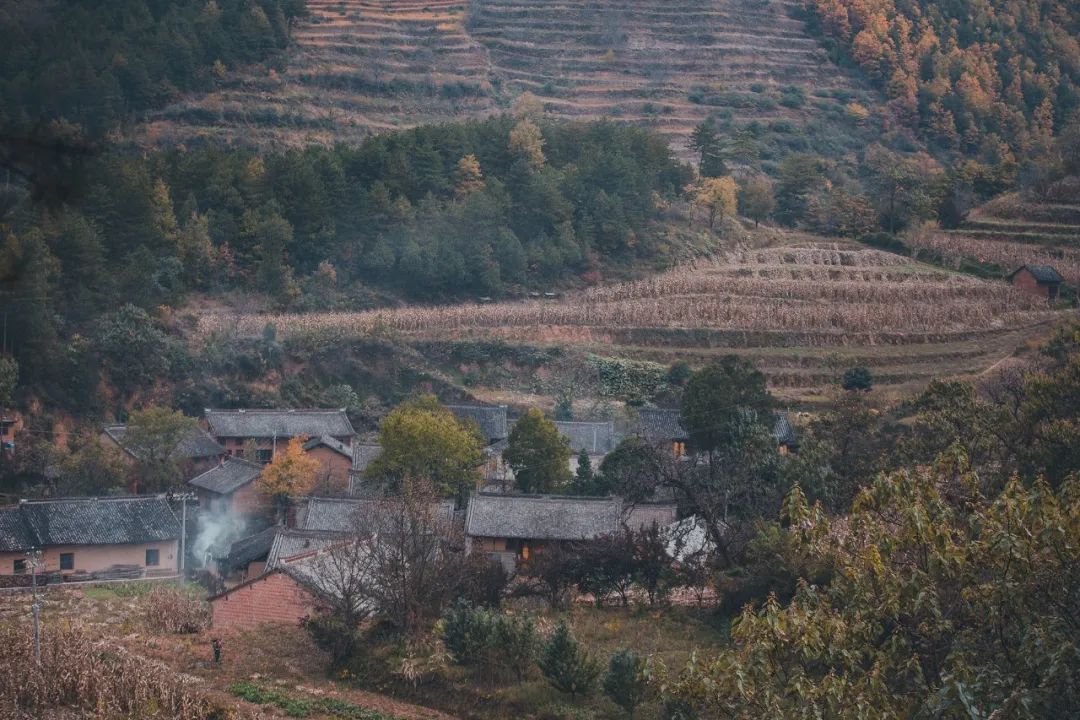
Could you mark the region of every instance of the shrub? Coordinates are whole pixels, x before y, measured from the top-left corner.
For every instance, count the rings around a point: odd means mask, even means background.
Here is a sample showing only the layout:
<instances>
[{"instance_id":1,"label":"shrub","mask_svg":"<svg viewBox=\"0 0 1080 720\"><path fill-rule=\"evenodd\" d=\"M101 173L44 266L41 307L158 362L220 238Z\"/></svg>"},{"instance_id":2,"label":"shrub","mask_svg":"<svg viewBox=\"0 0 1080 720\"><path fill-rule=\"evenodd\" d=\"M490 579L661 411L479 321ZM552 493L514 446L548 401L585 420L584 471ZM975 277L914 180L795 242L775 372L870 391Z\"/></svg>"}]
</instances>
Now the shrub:
<instances>
[{"instance_id":1,"label":"shrub","mask_svg":"<svg viewBox=\"0 0 1080 720\"><path fill-rule=\"evenodd\" d=\"M644 680L645 659L630 649L622 649L611 656L608 669L604 676L602 683L604 694L627 712L628 716L632 716L637 706L645 699L647 686Z\"/></svg>"},{"instance_id":2,"label":"shrub","mask_svg":"<svg viewBox=\"0 0 1080 720\"><path fill-rule=\"evenodd\" d=\"M844 390L855 391L866 391L871 389L873 385L873 377L871 371L865 367L856 367L846 370L842 379L842 386Z\"/></svg>"},{"instance_id":3,"label":"shrub","mask_svg":"<svg viewBox=\"0 0 1080 720\"><path fill-rule=\"evenodd\" d=\"M440 636L456 664L468 666L485 664L490 658L495 628L495 621L491 613L483 609L472 607L467 601L460 599L443 614Z\"/></svg>"},{"instance_id":4,"label":"shrub","mask_svg":"<svg viewBox=\"0 0 1080 720\"><path fill-rule=\"evenodd\" d=\"M528 616L504 616L499 617L495 623L493 639L498 656L513 673L519 682L525 679L536 658L539 641L534 621Z\"/></svg>"},{"instance_id":5,"label":"shrub","mask_svg":"<svg viewBox=\"0 0 1080 720\"><path fill-rule=\"evenodd\" d=\"M561 622L556 628L545 644L538 662L541 671L550 684L559 691L575 696L588 694L593 690L600 672L600 667L576 639L565 622Z\"/></svg>"},{"instance_id":6,"label":"shrub","mask_svg":"<svg viewBox=\"0 0 1080 720\"><path fill-rule=\"evenodd\" d=\"M174 586L169 585L156 587L148 593L143 601L143 619L146 627L152 631L185 634L197 633L209 625L209 607L205 602Z\"/></svg>"}]
</instances>

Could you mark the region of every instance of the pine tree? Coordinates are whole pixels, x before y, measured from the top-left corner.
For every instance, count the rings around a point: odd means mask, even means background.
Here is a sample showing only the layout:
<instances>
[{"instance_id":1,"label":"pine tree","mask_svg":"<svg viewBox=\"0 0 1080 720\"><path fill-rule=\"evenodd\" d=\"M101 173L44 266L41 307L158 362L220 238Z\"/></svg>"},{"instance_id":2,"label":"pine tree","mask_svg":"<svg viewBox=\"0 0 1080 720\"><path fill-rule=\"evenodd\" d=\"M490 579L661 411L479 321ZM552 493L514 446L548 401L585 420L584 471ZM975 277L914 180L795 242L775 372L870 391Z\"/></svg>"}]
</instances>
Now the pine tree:
<instances>
[{"instance_id":1,"label":"pine tree","mask_svg":"<svg viewBox=\"0 0 1080 720\"><path fill-rule=\"evenodd\" d=\"M646 668L645 659L630 649L623 649L612 655L602 683L604 694L616 704L625 710L628 717L632 717L637 706L645 699L646 687L643 676Z\"/></svg>"},{"instance_id":2,"label":"pine tree","mask_svg":"<svg viewBox=\"0 0 1080 720\"><path fill-rule=\"evenodd\" d=\"M592 494L595 478L595 474L591 464L591 460L586 450L582 449L578 456L578 460L574 483L574 487L577 494L584 495L588 495Z\"/></svg>"},{"instance_id":3,"label":"pine tree","mask_svg":"<svg viewBox=\"0 0 1080 720\"><path fill-rule=\"evenodd\" d=\"M565 622L560 622L544 646L538 664L544 676L553 687L562 692L575 696L588 694L594 689L601 668L580 645Z\"/></svg>"}]
</instances>

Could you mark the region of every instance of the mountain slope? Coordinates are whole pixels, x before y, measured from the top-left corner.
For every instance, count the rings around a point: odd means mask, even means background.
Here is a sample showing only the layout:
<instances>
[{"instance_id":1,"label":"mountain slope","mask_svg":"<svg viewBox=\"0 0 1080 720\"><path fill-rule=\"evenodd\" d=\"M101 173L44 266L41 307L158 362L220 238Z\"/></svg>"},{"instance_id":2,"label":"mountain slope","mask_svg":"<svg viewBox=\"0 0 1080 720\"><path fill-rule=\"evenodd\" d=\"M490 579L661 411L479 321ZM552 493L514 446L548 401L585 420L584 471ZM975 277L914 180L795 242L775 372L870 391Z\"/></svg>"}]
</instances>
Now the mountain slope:
<instances>
[{"instance_id":1,"label":"mountain slope","mask_svg":"<svg viewBox=\"0 0 1080 720\"><path fill-rule=\"evenodd\" d=\"M851 99L874 101L851 74L838 70L805 32L802 22L789 17L790 2L750 0L613 0L602 4L505 0L384 0L309 0L310 18L294 27L294 41L285 72L234 76L215 92L178 102L155 114L144 131L145 138L163 142L208 137L263 143L331 142L439 120L480 116L506 107L525 89L539 96L552 116L573 119L618 118L649 126L670 138L681 153L692 127L713 115L725 120L782 121L789 133L810 122L834 122Z\"/></svg>"}]
</instances>

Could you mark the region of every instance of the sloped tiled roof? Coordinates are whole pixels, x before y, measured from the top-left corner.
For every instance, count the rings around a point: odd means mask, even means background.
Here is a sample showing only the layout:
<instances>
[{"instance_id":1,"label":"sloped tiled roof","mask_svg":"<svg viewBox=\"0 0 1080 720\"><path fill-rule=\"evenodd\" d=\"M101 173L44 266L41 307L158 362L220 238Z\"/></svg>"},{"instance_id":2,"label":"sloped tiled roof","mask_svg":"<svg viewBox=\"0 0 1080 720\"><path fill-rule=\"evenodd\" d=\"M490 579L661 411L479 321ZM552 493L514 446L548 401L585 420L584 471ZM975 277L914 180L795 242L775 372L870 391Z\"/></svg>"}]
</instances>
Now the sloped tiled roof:
<instances>
[{"instance_id":1,"label":"sloped tiled roof","mask_svg":"<svg viewBox=\"0 0 1080 720\"><path fill-rule=\"evenodd\" d=\"M286 560L302 554L321 550L341 540L338 534L315 531L278 528L267 557L266 570L269 571L279 566Z\"/></svg>"},{"instance_id":2,"label":"sloped tiled roof","mask_svg":"<svg viewBox=\"0 0 1080 720\"><path fill-rule=\"evenodd\" d=\"M605 454L611 452L616 444L615 437L614 423L610 421L601 422L556 421L555 425L561 434L568 439L571 448L576 454L584 450L590 454Z\"/></svg>"},{"instance_id":3,"label":"sloped tiled roof","mask_svg":"<svg viewBox=\"0 0 1080 720\"><path fill-rule=\"evenodd\" d=\"M775 415L775 420L772 433L778 444L794 447L798 444L798 440L788 414L784 412L777 412Z\"/></svg>"},{"instance_id":4,"label":"sloped tiled roof","mask_svg":"<svg viewBox=\"0 0 1080 720\"><path fill-rule=\"evenodd\" d=\"M355 432L344 410L308 409L252 409L224 410L206 409L205 414L211 433L216 437L230 437L287 438L299 436L318 437L324 435L335 437L353 437Z\"/></svg>"},{"instance_id":5,"label":"sloped tiled roof","mask_svg":"<svg viewBox=\"0 0 1080 720\"><path fill-rule=\"evenodd\" d=\"M229 494L252 482L258 478L262 470L262 466L239 458L228 458L224 462L197 476L189 481L190 485L223 495Z\"/></svg>"},{"instance_id":6,"label":"sloped tiled roof","mask_svg":"<svg viewBox=\"0 0 1080 720\"><path fill-rule=\"evenodd\" d=\"M461 420L470 420L476 423L485 439L491 443L508 437L507 409L506 405L494 406L472 405L447 405L448 409Z\"/></svg>"},{"instance_id":7,"label":"sloped tiled roof","mask_svg":"<svg viewBox=\"0 0 1080 720\"><path fill-rule=\"evenodd\" d=\"M218 443L202 428L196 428L177 444L171 455L175 459L196 459L220 456L227 451ZM124 442L128 429L128 425L114 424L103 427L103 432L122 449L133 457L137 457L136 453L126 446Z\"/></svg>"},{"instance_id":8,"label":"sloped tiled roof","mask_svg":"<svg viewBox=\"0 0 1080 720\"><path fill-rule=\"evenodd\" d=\"M28 550L39 545L36 537L28 524L19 506L0 508L0 552L20 552Z\"/></svg>"},{"instance_id":9,"label":"sloped tiled roof","mask_svg":"<svg viewBox=\"0 0 1080 720\"><path fill-rule=\"evenodd\" d=\"M338 440L328 435L323 435L309 440L302 446L306 450L311 450L319 446L324 446L335 452L336 452L349 459L352 460L353 456L353 451L349 446Z\"/></svg>"},{"instance_id":10,"label":"sloped tiled roof","mask_svg":"<svg viewBox=\"0 0 1080 720\"><path fill-rule=\"evenodd\" d=\"M354 443L352 449L352 458L353 460L352 469L357 472L362 472L366 470L369 464L377 458L382 452L381 445L368 443Z\"/></svg>"},{"instance_id":11,"label":"sloped tiled roof","mask_svg":"<svg viewBox=\"0 0 1080 720\"><path fill-rule=\"evenodd\" d=\"M125 498L78 498L42 501L23 501L17 506L0 510L0 547L6 551L21 551L36 547L63 545L92 545L133 544L177 539L180 535L180 524L163 496L141 496Z\"/></svg>"},{"instance_id":12,"label":"sloped tiled roof","mask_svg":"<svg viewBox=\"0 0 1080 720\"><path fill-rule=\"evenodd\" d=\"M541 540L577 540L590 539L615 532L621 523L622 503L619 498L587 498L579 497L480 493L471 496L466 514L466 535L477 537L515 538Z\"/></svg>"},{"instance_id":13,"label":"sloped tiled roof","mask_svg":"<svg viewBox=\"0 0 1080 720\"><path fill-rule=\"evenodd\" d=\"M639 419L639 431L644 438L650 442L671 441L682 441L687 439L688 434L681 422L681 411L677 409L666 409L644 408L638 411Z\"/></svg>"},{"instance_id":14,"label":"sloped tiled roof","mask_svg":"<svg viewBox=\"0 0 1080 720\"><path fill-rule=\"evenodd\" d=\"M394 499L374 499L311 497L306 500L297 512L296 528L303 530L346 534L358 531L376 531L376 527L366 527L370 524L378 524L379 517L392 510ZM435 512L442 521L453 520L454 500L444 500L438 502Z\"/></svg>"},{"instance_id":15,"label":"sloped tiled roof","mask_svg":"<svg viewBox=\"0 0 1080 720\"><path fill-rule=\"evenodd\" d=\"M1036 280L1041 283L1059 283L1063 282L1063 278L1053 267L1046 265L1029 265L1031 264L1020 267L1010 275L1010 279L1022 270L1027 269Z\"/></svg>"},{"instance_id":16,"label":"sloped tiled roof","mask_svg":"<svg viewBox=\"0 0 1080 720\"><path fill-rule=\"evenodd\" d=\"M654 523L659 527L663 528L677 521L677 506L673 503L668 504L652 503L640 503L628 508L624 513L626 525L633 530L639 530L648 528Z\"/></svg>"},{"instance_id":17,"label":"sloped tiled roof","mask_svg":"<svg viewBox=\"0 0 1080 720\"><path fill-rule=\"evenodd\" d=\"M252 535L234 541L230 546L225 560L227 564L235 568L267 557L277 534L282 528L272 526Z\"/></svg>"}]
</instances>

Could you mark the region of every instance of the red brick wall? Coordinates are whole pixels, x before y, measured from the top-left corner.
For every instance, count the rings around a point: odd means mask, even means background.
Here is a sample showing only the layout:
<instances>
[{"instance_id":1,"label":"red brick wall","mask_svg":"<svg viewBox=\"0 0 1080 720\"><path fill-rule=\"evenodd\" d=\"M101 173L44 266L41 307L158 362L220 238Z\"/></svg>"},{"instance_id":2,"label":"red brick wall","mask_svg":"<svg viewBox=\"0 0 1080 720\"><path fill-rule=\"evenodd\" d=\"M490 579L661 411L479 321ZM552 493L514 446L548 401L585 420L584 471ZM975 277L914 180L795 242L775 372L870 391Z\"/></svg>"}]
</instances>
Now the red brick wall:
<instances>
[{"instance_id":1,"label":"red brick wall","mask_svg":"<svg viewBox=\"0 0 1080 720\"><path fill-rule=\"evenodd\" d=\"M242 487L232 494L231 507L232 512L247 515L260 515L270 511L273 506L272 498L259 491L257 480Z\"/></svg>"},{"instance_id":2,"label":"red brick wall","mask_svg":"<svg viewBox=\"0 0 1080 720\"><path fill-rule=\"evenodd\" d=\"M344 493L348 486L348 473L352 466L351 458L347 458L339 453L324 446L320 445L308 451L308 455L316 459L320 462L321 467L317 477L314 489L321 494L337 494Z\"/></svg>"},{"instance_id":3,"label":"red brick wall","mask_svg":"<svg viewBox=\"0 0 1080 720\"><path fill-rule=\"evenodd\" d=\"M312 613L315 600L289 576L281 572L274 572L211 601L212 611L212 623L215 628L238 627L249 628L267 622L298 623L301 618Z\"/></svg>"},{"instance_id":4,"label":"red brick wall","mask_svg":"<svg viewBox=\"0 0 1080 720\"><path fill-rule=\"evenodd\" d=\"M1033 275L1025 268L1018 271L1012 280L1012 285L1028 293L1044 298L1048 298L1049 291L1047 286L1040 285Z\"/></svg>"}]
</instances>

